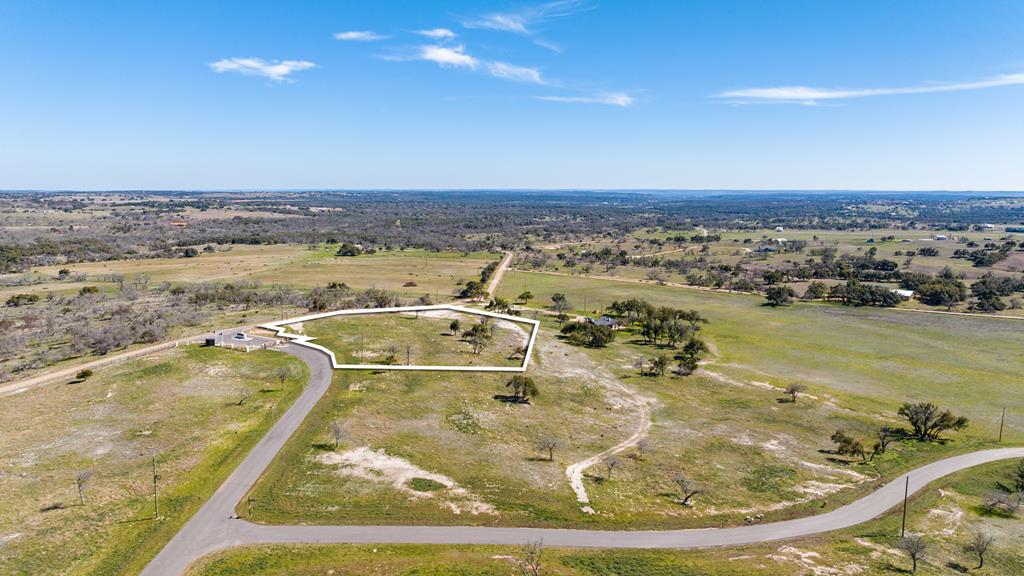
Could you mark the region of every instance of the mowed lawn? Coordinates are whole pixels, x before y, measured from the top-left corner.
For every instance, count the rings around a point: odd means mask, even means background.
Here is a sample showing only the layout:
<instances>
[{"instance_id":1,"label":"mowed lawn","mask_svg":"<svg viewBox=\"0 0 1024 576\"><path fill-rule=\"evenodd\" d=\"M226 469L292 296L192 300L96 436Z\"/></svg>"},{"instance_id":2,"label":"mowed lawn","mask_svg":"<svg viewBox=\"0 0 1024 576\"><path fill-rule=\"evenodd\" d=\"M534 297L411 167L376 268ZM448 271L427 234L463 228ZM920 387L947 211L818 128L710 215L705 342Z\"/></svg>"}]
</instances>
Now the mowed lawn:
<instances>
[{"instance_id":1,"label":"mowed lawn","mask_svg":"<svg viewBox=\"0 0 1024 576\"><path fill-rule=\"evenodd\" d=\"M478 277L481 269L489 262L500 258L498 254L445 252L438 253L416 250L381 252L353 257L335 257L336 246L328 245L318 246L314 249L298 245L236 245L227 251L201 254L193 258L169 258L82 263L35 268L34 272L54 276L61 267L87 274L90 282L99 282L109 275L149 275L153 282L193 282L246 280L304 288L323 286L331 282L342 282L353 288L377 288L415 295L427 294L438 300L448 299L458 291L460 282ZM36 291L31 286L26 292Z\"/></svg>"},{"instance_id":2,"label":"mowed lawn","mask_svg":"<svg viewBox=\"0 0 1024 576\"><path fill-rule=\"evenodd\" d=\"M309 377L305 364L285 354L269 351L245 353L218 348L182 347L99 371L83 381L54 383L1 399L0 420L6 423L0 448L0 574L135 574L167 542L227 476L296 396ZM160 519L153 522L151 469L154 456L158 466ZM74 478L84 470L92 474L85 489L85 505L81 505ZM283 384L273 376L277 367L291 368Z\"/></svg>"},{"instance_id":3,"label":"mowed lawn","mask_svg":"<svg viewBox=\"0 0 1024 576\"><path fill-rule=\"evenodd\" d=\"M526 345L533 327L527 323L498 320L484 316L445 310L436 310L417 313L374 313L328 317L287 326L290 331L302 333L315 338L315 343L334 351L338 363L346 364L386 364L390 355L392 364L451 366L515 367L523 364L523 356L515 352ZM463 333L483 321L489 326L491 338L477 354ZM459 321L459 330L454 334L450 331L452 321Z\"/></svg>"},{"instance_id":4,"label":"mowed lawn","mask_svg":"<svg viewBox=\"0 0 1024 576\"><path fill-rule=\"evenodd\" d=\"M848 307L821 303L803 303L781 308L765 307L761 297L662 286L514 271L508 272L498 293L511 298L529 289L536 296L533 306L547 305L553 292L563 292L577 309L598 310L619 299L640 298L659 305L698 309L711 321L701 333L714 347L713 369L734 377L785 386L792 382L805 383L810 394L841 396L844 407L891 413L904 401L931 401L954 410L971 418L970 434L992 436L997 432L1002 408L1006 406L1007 440L1024 441L1024 322L1020 321Z\"/></svg>"}]
</instances>

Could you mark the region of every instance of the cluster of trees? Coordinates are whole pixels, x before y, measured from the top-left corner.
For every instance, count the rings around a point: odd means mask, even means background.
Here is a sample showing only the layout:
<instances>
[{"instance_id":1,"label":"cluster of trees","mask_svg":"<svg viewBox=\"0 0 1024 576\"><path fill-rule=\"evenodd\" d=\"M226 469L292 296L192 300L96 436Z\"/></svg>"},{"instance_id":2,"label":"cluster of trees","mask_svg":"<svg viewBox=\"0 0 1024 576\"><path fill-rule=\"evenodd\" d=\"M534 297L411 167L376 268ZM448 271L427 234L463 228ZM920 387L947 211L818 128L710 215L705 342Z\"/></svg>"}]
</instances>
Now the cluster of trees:
<instances>
[{"instance_id":1,"label":"cluster of trees","mask_svg":"<svg viewBox=\"0 0 1024 576\"><path fill-rule=\"evenodd\" d=\"M943 306L950 308L967 299L968 295L967 287L953 272L951 268L947 266L937 275L918 273L902 273L900 284L901 288L915 291L920 301L926 304L934 306Z\"/></svg>"},{"instance_id":2,"label":"cluster of trees","mask_svg":"<svg viewBox=\"0 0 1024 576\"><path fill-rule=\"evenodd\" d=\"M954 414L949 410L943 410L931 403L908 403L902 404L897 413L907 421L911 428L909 431L885 426L878 428L875 433L875 441L869 452L862 441L842 430L837 430L831 437L837 454L853 457L859 457L866 463L878 455L884 454L892 441L899 439L910 439L922 442L938 441L944 433L951 431L960 431L968 425L968 418Z\"/></svg>"},{"instance_id":3,"label":"cluster of trees","mask_svg":"<svg viewBox=\"0 0 1024 576\"><path fill-rule=\"evenodd\" d=\"M622 301L614 301L608 308L609 313L624 320L625 324L637 327L641 336L646 342L656 345L666 345L672 348L694 336L707 321L698 311L678 309L664 306L657 307L644 300L636 299L630 299Z\"/></svg>"},{"instance_id":4,"label":"cluster of trees","mask_svg":"<svg viewBox=\"0 0 1024 576\"><path fill-rule=\"evenodd\" d=\"M854 279L850 279L844 284L836 284L829 289L828 298L840 301L845 305L890 307L897 306L903 299L888 287L866 284Z\"/></svg>"},{"instance_id":5,"label":"cluster of trees","mask_svg":"<svg viewBox=\"0 0 1024 576\"><path fill-rule=\"evenodd\" d=\"M481 271L479 279L468 280L458 294L459 298L478 299L483 299L488 297L487 284L497 268L500 262L495 261L487 264ZM506 301L502 300L505 308L510 310L511 308Z\"/></svg>"},{"instance_id":6,"label":"cluster of trees","mask_svg":"<svg viewBox=\"0 0 1024 576\"><path fill-rule=\"evenodd\" d=\"M973 310L985 312L994 312L1006 309L1007 305L1003 298L1010 296L1016 292L1024 292L1024 279L1002 276L996 276L989 272L980 278L971 285L971 293L976 299L970 304Z\"/></svg>"},{"instance_id":7,"label":"cluster of trees","mask_svg":"<svg viewBox=\"0 0 1024 576\"><path fill-rule=\"evenodd\" d=\"M971 250L966 248L956 250L952 257L970 260L975 267L990 267L999 262L1006 259L1017 246L1017 242L1012 240L1008 240L999 244L993 243L986 243L983 247Z\"/></svg>"},{"instance_id":8,"label":"cluster of trees","mask_svg":"<svg viewBox=\"0 0 1024 576\"><path fill-rule=\"evenodd\" d=\"M605 347L614 340L615 332L610 326L602 326L586 321L566 323L561 329L561 332L569 342L576 345L594 348Z\"/></svg>"}]
</instances>

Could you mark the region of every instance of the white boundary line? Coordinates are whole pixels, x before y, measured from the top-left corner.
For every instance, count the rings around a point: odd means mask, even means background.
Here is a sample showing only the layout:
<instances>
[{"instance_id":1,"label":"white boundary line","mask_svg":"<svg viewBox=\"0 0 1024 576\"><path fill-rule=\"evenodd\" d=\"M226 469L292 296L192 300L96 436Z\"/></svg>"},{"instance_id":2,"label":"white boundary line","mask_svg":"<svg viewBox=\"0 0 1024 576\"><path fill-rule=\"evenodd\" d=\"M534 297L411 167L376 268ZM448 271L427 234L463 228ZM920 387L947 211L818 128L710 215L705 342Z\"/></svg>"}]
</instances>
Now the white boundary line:
<instances>
[{"instance_id":1,"label":"white boundary line","mask_svg":"<svg viewBox=\"0 0 1024 576\"><path fill-rule=\"evenodd\" d=\"M277 336L287 338L296 344L322 351L328 355L334 369L357 370L390 370L435 371L492 372L525 372L528 366L539 330L540 321L520 317L447 304L430 305L378 308L371 308L340 310L304 316L260 325L261 328L275 331ZM333 351L312 342L315 338L308 336L287 332L287 325L302 322L335 316L369 314L427 311L432 310L447 310L474 315L484 316L533 325L522 365L517 367L496 366L445 366L411 365L357 364L339 364Z\"/></svg>"}]
</instances>

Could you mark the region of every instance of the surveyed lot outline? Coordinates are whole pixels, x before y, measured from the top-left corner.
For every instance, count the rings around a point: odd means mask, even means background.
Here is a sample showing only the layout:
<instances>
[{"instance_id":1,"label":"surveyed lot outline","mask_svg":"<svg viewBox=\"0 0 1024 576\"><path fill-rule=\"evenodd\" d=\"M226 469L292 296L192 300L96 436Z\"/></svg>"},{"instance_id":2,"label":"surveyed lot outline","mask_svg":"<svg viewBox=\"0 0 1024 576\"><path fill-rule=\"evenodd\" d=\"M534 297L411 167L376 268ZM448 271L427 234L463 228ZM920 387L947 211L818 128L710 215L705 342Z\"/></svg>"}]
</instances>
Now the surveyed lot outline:
<instances>
[{"instance_id":1,"label":"surveyed lot outline","mask_svg":"<svg viewBox=\"0 0 1024 576\"><path fill-rule=\"evenodd\" d=\"M540 326L540 322L536 320L448 304L436 304L385 308L367 308L339 310L309 315L260 325L259 327L274 331L277 336L289 339L293 343L315 349L328 355L334 369L349 370L392 370L437 371L492 372L525 372L528 367ZM481 366L433 365L339 364L333 351L323 346L313 343L316 338L302 334L296 334L288 331L288 325L309 321L338 316L434 311L437 310L452 311L472 315L500 319L512 322L529 324L532 328L523 361L520 366Z\"/></svg>"}]
</instances>

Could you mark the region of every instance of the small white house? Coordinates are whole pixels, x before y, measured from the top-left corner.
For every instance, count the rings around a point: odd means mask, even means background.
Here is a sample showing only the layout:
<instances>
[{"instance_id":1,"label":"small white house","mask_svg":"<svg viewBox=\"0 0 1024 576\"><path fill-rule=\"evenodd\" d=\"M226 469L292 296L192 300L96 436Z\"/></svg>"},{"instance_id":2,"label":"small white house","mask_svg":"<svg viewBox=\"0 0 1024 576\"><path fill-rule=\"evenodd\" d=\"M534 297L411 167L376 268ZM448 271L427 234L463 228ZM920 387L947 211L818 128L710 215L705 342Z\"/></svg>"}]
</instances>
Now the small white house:
<instances>
[{"instance_id":1,"label":"small white house","mask_svg":"<svg viewBox=\"0 0 1024 576\"><path fill-rule=\"evenodd\" d=\"M782 232L784 231L784 227L782 226L778 226L775 228L776 232Z\"/></svg>"},{"instance_id":2,"label":"small white house","mask_svg":"<svg viewBox=\"0 0 1024 576\"><path fill-rule=\"evenodd\" d=\"M604 315L596 319L587 318L587 322L600 326L607 327L614 329L618 329L622 327L622 322L615 318Z\"/></svg>"},{"instance_id":3,"label":"small white house","mask_svg":"<svg viewBox=\"0 0 1024 576\"><path fill-rule=\"evenodd\" d=\"M904 300L910 300L915 296L915 292L913 290L899 289L894 289L891 291L899 296Z\"/></svg>"},{"instance_id":4,"label":"small white house","mask_svg":"<svg viewBox=\"0 0 1024 576\"><path fill-rule=\"evenodd\" d=\"M936 235L935 238L935 240L947 240L949 236L945 235Z\"/></svg>"}]
</instances>

